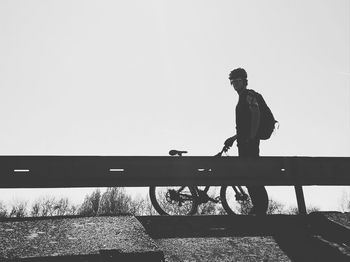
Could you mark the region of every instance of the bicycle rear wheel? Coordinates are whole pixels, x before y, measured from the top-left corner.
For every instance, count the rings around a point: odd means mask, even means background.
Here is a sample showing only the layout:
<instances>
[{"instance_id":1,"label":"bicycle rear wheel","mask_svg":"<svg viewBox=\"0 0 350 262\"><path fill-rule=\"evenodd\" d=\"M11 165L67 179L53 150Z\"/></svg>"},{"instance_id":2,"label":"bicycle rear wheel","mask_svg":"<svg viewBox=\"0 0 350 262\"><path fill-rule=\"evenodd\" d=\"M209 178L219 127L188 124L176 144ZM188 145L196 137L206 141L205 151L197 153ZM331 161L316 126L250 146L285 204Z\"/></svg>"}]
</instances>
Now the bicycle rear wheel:
<instances>
[{"instance_id":1,"label":"bicycle rear wheel","mask_svg":"<svg viewBox=\"0 0 350 262\"><path fill-rule=\"evenodd\" d=\"M197 209L197 204L196 195L194 187L165 187L151 186L149 189L150 198L153 206L160 215L192 215L196 213Z\"/></svg>"},{"instance_id":2,"label":"bicycle rear wheel","mask_svg":"<svg viewBox=\"0 0 350 262\"><path fill-rule=\"evenodd\" d=\"M244 194L242 196L241 191L238 195L235 191L234 188L238 189L238 187L232 186L222 186L220 190L220 197L222 205L225 210L227 214L231 215L238 214L247 215L252 208L252 204L250 200L250 198L248 194L248 190L244 187L240 187L244 190Z\"/></svg>"}]
</instances>

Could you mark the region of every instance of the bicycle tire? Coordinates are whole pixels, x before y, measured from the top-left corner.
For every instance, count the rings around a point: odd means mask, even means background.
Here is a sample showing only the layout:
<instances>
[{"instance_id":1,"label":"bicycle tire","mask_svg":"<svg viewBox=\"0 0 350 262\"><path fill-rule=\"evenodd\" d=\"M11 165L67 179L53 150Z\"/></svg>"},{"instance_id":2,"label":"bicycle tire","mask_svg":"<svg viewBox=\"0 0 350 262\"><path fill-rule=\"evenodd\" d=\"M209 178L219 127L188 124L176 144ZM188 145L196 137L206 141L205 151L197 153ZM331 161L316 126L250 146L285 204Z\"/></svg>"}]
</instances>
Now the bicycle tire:
<instances>
[{"instance_id":1,"label":"bicycle tire","mask_svg":"<svg viewBox=\"0 0 350 262\"><path fill-rule=\"evenodd\" d=\"M242 202L239 201L235 199L235 194L233 189L232 186L222 186L220 190L220 195L221 203L224 209L228 215L244 214L248 214L252 207L250 200L246 200L245 204L242 208ZM246 194L248 194L248 192L246 189Z\"/></svg>"},{"instance_id":2,"label":"bicycle tire","mask_svg":"<svg viewBox=\"0 0 350 262\"><path fill-rule=\"evenodd\" d=\"M198 204L197 203L195 189L191 186L183 188L188 189L187 194L190 194L189 199L186 206L180 210L180 207L175 201L173 205L166 199L166 195L169 190L173 188L181 188L179 187L163 187L151 186L149 189L149 193L151 202L156 211L161 215L192 215L196 213ZM178 205L178 209L176 209L176 205Z\"/></svg>"}]
</instances>

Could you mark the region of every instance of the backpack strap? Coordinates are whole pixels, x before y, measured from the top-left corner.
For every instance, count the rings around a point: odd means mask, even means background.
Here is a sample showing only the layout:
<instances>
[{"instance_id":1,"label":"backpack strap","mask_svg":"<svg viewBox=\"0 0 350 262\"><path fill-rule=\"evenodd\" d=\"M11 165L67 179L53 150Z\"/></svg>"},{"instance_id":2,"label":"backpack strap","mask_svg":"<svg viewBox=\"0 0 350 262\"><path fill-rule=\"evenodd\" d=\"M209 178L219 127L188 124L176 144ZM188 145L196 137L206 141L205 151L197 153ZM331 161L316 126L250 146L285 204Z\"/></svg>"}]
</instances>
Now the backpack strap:
<instances>
[{"instance_id":1,"label":"backpack strap","mask_svg":"<svg viewBox=\"0 0 350 262\"><path fill-rule=\"evenodd\" d=\"M259 100L258 96L260 95L261 97L261 95L253 90L248 89L247 91L246 100L250 108L251 107L258 107L259 105Z\"/></svg>"}]
</instances>

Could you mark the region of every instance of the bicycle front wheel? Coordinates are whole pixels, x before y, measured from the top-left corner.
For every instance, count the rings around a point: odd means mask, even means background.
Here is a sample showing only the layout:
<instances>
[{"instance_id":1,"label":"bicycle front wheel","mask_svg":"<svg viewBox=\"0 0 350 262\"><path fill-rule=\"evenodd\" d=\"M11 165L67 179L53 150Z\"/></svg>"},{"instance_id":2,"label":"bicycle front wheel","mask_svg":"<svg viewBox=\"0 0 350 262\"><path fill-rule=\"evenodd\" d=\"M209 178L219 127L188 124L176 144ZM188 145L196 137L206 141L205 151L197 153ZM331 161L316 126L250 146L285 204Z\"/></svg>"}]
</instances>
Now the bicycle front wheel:
<instances>
[{"instance_id":1,"label":"bicycle front wheel","mask_svg":"<svg viewBox=\"0 0 350 262\"><path fill-rule=\"evenodd\" d=\"M156 211L161 215L192 215L196 213L197 209L197 204L196 195L194 187L189 187L185 186L179 187L166 187L150 186L149 191L151 202Z\"/></svg>"},{"instance_id":2,"label":"bicycle front wheel","mask_svg":"<svg viewBox=\"0 0 350 262\"><path fill-rule=\"evenodd\" d=\"M252 204L249 196L246 187L240 187L240 189L236 186L222 186L220 190L220 197L222 205L224 209L228 215L232 215L239 214L246 215L250 212L252 208Z\"/></svg>"}]
</instances>

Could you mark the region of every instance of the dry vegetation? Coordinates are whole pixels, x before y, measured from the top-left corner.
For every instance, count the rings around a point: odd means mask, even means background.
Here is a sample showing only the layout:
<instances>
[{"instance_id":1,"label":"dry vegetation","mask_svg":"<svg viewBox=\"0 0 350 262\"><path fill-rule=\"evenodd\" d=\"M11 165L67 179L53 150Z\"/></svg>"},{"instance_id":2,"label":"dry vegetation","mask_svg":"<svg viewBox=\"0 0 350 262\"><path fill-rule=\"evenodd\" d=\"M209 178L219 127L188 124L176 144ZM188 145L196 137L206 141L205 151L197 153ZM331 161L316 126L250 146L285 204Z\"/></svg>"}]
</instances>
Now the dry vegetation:
<instances>
[{"instance_id":1,"label":"dry vegetation","mask_svg":"<svg viewBox=\"0 0 350 262\"><path fill-rule=\"evenodd\" d=\"M0 217L40 217L57 216L76 215L87 216L110 215L127 214L139 216L146 215L157 215L150 202L149 197L133 199L130 195L126 194L125 189L120 187L113 187L108 189L103 193L98 189L87 195L81 205L73 205L68 198L57 198L48 196L39 198L30 206L25 201L13 203L9 208L4 203L0 201ZM277 201L270 199L269 204L268 214L298 214L298 207L288 207ZM221 215L226 213L220 205L209 202L198 207L198 215ZM340 205L340 209L344 212L350 211L350 193L344 193ZM237 212L241 214L246 214L252 205L248 200L239 204ZM308 212L318 211L318 207L309 207Z\"/></svg>"}]
</instances>

